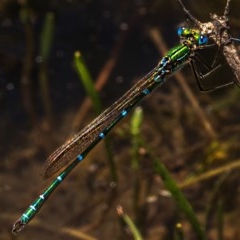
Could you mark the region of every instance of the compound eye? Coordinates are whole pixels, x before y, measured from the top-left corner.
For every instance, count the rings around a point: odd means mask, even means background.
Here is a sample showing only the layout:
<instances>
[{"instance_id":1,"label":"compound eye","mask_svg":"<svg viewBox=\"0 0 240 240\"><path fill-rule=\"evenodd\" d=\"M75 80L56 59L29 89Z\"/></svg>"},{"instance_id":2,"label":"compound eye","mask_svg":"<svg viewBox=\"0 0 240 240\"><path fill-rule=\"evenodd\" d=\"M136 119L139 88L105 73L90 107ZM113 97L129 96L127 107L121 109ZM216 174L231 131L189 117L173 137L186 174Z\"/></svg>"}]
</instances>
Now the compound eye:
<instances>
[{"instance_id":1,"label":"compound eye","mask_svg":"<svg viewBox=\"0 0 240 240\"><path fill-rule=\"evenodd\" d=\"M199 39L198 40L198 44L200 45L204 45L208 43L208 37L203 35L200 35Z\"/></svg>"},{"instance_id":2,"label":"compound eye","mask_svg":"<svg viewBox=\"0 0 240 240\"><path fill-rule=\"evenodd\" d=\"M184 27L179 27L177 31L178 36L182 36L185 29Z\"/></svg>"}]
</instances>

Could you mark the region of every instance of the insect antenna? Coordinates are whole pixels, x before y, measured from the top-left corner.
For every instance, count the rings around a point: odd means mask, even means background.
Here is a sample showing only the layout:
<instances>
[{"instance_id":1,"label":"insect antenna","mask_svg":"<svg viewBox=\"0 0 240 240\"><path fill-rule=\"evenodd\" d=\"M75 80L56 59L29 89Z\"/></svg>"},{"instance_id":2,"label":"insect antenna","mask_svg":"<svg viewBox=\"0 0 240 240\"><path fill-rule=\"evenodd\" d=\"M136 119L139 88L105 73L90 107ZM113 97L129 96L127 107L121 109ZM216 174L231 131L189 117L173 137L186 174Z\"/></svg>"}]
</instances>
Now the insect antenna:
<instances>
[{"instance_id":1,"label":"insect antenna","mask_svg":"<svg viewBox=\"0 0 240 240\"><path fill-rule=\"evenodd\" d=\"M225 5L224 15L222 16L227 17L228 17L230 9L229 5L230 5L231 0L227 0L226 7Z\"/></svg>"},{"instance_id":2,"label":"insect antenna","mask_svg":"<svg viewBox=\"0 0 240 240\"><path fill-rule=\"evenodd\" d=\"M191 11L187 10L185 6L181 0L177 0L181 6L183 10L189 19L199 27L201 26L201 22L194 17L190 12ZM227 0L229 1L231 0Z\"/></svg>"}]
</instances>

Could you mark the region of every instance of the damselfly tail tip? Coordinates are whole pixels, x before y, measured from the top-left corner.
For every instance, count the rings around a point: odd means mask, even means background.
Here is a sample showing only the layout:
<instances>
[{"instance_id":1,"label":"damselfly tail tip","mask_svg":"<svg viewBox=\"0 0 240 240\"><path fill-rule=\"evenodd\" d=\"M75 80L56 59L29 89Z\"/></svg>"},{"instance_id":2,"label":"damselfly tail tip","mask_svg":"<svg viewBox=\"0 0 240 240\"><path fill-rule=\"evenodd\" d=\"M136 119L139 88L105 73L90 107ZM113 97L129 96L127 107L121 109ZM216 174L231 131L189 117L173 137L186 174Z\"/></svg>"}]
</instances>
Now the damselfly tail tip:
<instances>
[{"instance_id":1,"label":"damselfly tail tip","mask_svg":"<svg viewBox=\"0 0 240 240\"><path fill-rule=\"evenodd\" d=\"M14 224L12 229L12 233L15 235L19 233L20 232L25 228L26 224L23 223L21 219L18 219Z\"/></svg>"}]
</instances>

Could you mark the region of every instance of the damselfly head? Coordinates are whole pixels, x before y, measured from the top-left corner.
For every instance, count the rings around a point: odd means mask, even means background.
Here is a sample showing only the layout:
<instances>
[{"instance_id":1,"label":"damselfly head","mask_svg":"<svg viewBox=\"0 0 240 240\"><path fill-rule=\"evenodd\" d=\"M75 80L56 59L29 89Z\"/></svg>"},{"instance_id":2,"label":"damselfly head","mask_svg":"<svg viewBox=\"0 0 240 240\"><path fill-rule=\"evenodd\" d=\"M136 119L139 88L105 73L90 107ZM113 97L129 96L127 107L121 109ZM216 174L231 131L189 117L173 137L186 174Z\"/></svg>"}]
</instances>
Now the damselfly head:
<instances>
[{"instance_id":1,"label":"damselfly head","mask_svg":"<svg viewBox=\"0 0 240 240\"><path fill-rule=\"evenodd\" d=\"M204 45L208 43L208 38L207 36L202 34L201 31L195 28L180 27L177 31L179 37L183 39L187 39L192 41L192 40L196 41L197 45Z\"/></svg>"}]
</instances>

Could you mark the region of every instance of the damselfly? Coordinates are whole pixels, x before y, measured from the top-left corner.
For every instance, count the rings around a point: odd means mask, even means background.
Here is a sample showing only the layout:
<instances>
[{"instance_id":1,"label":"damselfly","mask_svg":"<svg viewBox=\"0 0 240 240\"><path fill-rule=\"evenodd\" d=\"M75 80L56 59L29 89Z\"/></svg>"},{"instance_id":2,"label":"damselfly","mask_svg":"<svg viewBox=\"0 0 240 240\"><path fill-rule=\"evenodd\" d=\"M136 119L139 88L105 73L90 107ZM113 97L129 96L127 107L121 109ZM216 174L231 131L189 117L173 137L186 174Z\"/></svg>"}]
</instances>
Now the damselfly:
<instances>
[{"instance_id":1,"label":"damselfly","mask_svg":"<svg viewBox=\"0 0 240 240\"><path fill-rule=\"evenodd\" d=\"M118 122L128 114L131 109L158 86L162 84L174 73L189 63L193 63L198 56L197 52L208 47L208 36L204 34L197 28L186 28L182 27L178 29L178 34L180 38L180 44L174 47L164 56L153 70L140 80L118 100L88 125L81 131L56 150L48 159L45 165L43 175L45 179L50 177L64 167L67 166L45 191L32 203L18 221L14 224L12 232L17 233L21 231L31 220L42 206L51 194L77 164L81 162L86 156L107 134Z\"/></svg>"}]
</instances>

